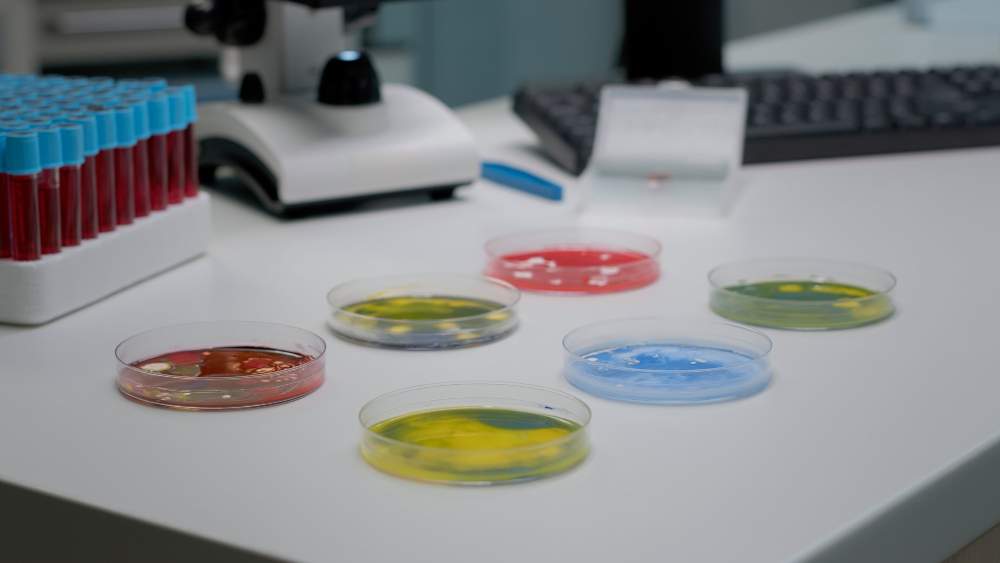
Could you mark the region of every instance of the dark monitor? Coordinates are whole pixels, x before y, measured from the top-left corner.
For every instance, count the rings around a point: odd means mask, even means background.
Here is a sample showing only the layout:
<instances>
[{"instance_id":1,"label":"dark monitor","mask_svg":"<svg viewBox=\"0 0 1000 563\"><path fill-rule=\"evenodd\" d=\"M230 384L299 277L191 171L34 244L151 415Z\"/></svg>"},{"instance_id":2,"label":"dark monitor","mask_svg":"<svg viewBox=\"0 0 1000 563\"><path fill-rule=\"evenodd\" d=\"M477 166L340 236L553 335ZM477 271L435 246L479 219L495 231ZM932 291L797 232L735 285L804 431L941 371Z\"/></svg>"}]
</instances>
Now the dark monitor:
<instances>
[{"instance_id":1,"label":"dark monitor","mask_svg":"<svg viewBox=\"0 0 1000 563\"><path fill-rule=\"evenodd\" d=\"M657 80L673 77L692 79L722 71L723 21L723 0L663 1L636 0L624 0L625 16L625 31L621 56L627 79L633 81L648 79Z\"/></svg>"}]
</instances>

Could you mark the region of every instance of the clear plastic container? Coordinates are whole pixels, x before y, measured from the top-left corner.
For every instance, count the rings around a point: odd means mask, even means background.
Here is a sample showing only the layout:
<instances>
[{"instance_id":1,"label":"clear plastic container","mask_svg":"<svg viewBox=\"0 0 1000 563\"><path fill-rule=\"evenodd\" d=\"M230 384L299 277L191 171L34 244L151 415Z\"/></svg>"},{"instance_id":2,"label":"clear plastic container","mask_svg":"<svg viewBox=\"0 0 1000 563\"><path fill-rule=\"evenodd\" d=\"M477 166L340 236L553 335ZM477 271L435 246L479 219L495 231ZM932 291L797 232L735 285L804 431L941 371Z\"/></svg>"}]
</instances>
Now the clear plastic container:
<instances>
[{"instance_id":1,"label":"clear plastic container","mask_svg":"<svg viewBox=\"0 0 1000 563\"><path fill-rule=\"evenodd\" d=\"M713 311L725 318L742 323L767 327L800 330L823 330L851 328L877 322L894 314L894 306L889 295L896 283L895 277L887 271L866 265L824 260L796 258L782 258L739 262L722 265L712 270L708 276L711 287L710 305Z\"/></svg>"},{"instance_id":2,"label":"clear plastic container","mask_svg":"<svg viewBox=\"0 0 1000 563\"><path fill-rule=\"evenodd\" d=\"M603 294L636 289L650 285L660 278L659 256L661 251L661 244L653 238L627 232L603 229L571 227L518 233L495 238L487 242L485 249L488 256L487 275L506 281L525 291L559 294Z\"/></svg>"},{"instance_id":3,"label":"clear plastic container","mask_svg":"<svg viewBox=\"0 0 1000 563\"><path fill-rule=\"evenodd\" d=\"M387 393L367 403L360 411L359 417L363 430L361 452L365 460L379 470L400 477L430 482L463 485L488 485L521 482L555 475L575 467L587 457L589 450L587 428L591 414L586 404L569 394L545 388L511 383L448 383L415 387Z\"/></svg>"},{"instance_id":4,"label":"clear plastic container","mask_svg":"<svg viewBox=\"0 0 1000 563\"><path fill-rule=\"evenodd\" d=\"M497 340L511 333L517 327L518 321L515 307L520 297L519 291L508 283L484 277L446 274L420 274L416 275L361 279L337 286L330 291L327 298L331 311L328 324L339 336L352 341L376 346L416 350L448 349L483 344Z\"/></svg>"},{"instance_id":5,"label":"clear plastic container","mask_svg":"<svg viewBox=\"0 0 1000 563\"><path fill-rule=\"evenodd\" d=\"M679 322L661 318L636 318L601 322L573 330L563 340L566 355L564 375L571 384L590 394L608 399L641 403L664 404L688 404L716 402L737 399L756 394L766 388L772 378L768 358L772 345L768 336L750 329L725 323Z\"/></svg>"},{"instance_id":6,"label":"clear plastic container","mask_svg":"<svg viewBox=\"0 0 1000 563\"><path fill-rule=\"evenodd\" d=\"M118 389L127 397L143 403L185 410L221 410L263 406L301 398L321 386L325 377L324 357L326 346L324 339L311 332L291 326L261 322L217 321L162 327L138 334L124 341L116 348Z\"/></svg>"}]
</instances>

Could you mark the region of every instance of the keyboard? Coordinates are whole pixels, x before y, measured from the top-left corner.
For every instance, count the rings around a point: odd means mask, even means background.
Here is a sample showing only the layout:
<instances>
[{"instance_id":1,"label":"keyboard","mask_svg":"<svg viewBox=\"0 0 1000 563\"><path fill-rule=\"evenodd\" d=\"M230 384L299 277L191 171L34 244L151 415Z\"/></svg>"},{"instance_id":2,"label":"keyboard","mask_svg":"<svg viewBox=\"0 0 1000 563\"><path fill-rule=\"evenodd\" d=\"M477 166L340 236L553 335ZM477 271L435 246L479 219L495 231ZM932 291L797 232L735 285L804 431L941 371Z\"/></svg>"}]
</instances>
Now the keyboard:
<instances>
[{"instance_id":1,"label":"keyboard","mask_svg":"<svg viewBox=\"0 0 1000 563\"><path fill-rule=\"evenodd\" d=\"M711 75L692 82L695 86L742 87L748 91L748 108L743 160L747 164L1000 145L1000 66L977 66L882 72L808 75L799 73ZM514 112L537 134L546 153L568 171L578 174L586 167L594 142L601 84L582 83L563 86L526 86L515 92Z\"/></svg>"}]
</instances>

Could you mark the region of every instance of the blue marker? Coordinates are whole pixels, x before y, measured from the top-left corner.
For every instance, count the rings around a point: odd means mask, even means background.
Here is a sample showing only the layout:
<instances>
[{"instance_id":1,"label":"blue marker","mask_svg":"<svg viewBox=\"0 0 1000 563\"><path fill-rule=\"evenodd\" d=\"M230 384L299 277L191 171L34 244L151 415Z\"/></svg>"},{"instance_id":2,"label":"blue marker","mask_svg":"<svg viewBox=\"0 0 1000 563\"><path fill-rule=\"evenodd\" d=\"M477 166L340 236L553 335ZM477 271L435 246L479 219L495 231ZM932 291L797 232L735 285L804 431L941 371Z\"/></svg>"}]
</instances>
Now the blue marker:
<instances>
[{"instance_id":1,"label":"blue marker","mask_svg":"<svg viewBox=\"0 0 1000 563\"><path fill-rule=\"evenodd\" d=\"M482 177L495 183L522 191L536 196L555 201L560 201L563 197L563 189L560 185L518 168L497 162L483 162L482 167Z\"/></svg>"}]
</instances>

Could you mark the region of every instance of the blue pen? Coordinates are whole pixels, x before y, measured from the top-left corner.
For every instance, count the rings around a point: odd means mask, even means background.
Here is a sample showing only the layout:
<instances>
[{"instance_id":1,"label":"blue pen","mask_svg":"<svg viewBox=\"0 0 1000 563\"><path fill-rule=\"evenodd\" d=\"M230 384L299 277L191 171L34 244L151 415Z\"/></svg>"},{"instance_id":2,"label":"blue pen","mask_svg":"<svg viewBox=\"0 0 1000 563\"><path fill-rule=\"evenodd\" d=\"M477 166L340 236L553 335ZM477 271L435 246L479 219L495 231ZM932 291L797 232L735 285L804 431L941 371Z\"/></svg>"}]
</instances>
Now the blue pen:
<instances>
[{"instance_id":1,"label":"blue pen","mask_svg":"<svg viewBox=\"0 0 1000 563\"><path fill-rule=\"evenodd\" d=\"M562 200L563 190L561 186L524 170L501 163L487 161L482 164L482 177L495 183L519 190L536 196L551 200L558 201Z\"/></svg>"}]
</instances>

